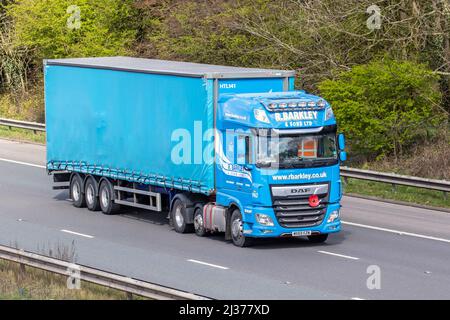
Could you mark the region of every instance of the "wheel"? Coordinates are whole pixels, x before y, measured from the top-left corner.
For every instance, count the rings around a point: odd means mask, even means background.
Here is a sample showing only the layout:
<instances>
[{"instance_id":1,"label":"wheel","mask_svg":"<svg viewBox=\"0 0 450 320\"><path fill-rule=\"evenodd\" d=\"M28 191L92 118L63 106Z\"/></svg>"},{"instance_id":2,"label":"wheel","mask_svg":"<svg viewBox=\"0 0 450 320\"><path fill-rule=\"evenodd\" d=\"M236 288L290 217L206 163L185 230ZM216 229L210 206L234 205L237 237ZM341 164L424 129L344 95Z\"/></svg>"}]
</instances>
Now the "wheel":
<instances>
[{"instance_id":1,"label":"wheel","mask_svg":"<svg viewBox=\"0 0 450 320\"><path fill-rule=\"evenodd\" d=\"M176 199L173 204L170 216L171 224L174 228L176 232L181 233L187 233L192 232L193 226L192 224L187 224L186 222L185 215L186 209L185 205L180 199Z\"/></svg>"},{"instance_id":2,"label":"wheel","mask_svg":"<svg viewBox=\"0 0 450 320\"><path fill-rule=\"evenodd\" d=\"M309 241L312 243L322 243L326 241L328 237L328 234L317 234L319 235L314 235L308 236Z\"/></svg>"},{"instance_id":3,"label":"wheel","mask_svg":"<svg viewBox=\"0 0 450 320\"><path fill-rule=\"evenodd\" d=\"M207 234L207 232L204 226L203 212L202 208L198 208L195 210L194 217L194 229L197 236L202 237L206 236Z\"/></svg>"},{"instance_id":4,"label":"wheel","mask_svg":"<svg viewBox=\"0 0 450 320\"><path fill-rule=\"evenodd\" d=\"M82 180L80 176L76 173L72 178L70 182L70 188L69 186L70 193L70 197L73 201L73 205L78 208L82 208L86 206L85 196L83 192L82 184Z\"/></svg>"},{"instance_id":5,"label":"wheel","mask_svg":"<svg viewBox=\"0 0 450 320\"><path fill-rule=\"evenodd\" d=\"M239 247L246 247L251 245L253 241L253 239L248 237L245 237L243 233L243 225L242 216L239 210L237 209L233 211L231 218L231 233L233 244Z\"/></svg>"},{"instance_id":6,"label":"wheel","mask_svg":"<svg viewBox=\"0 0 450 320\"><path fill-rule=\"evenodd\" d=\"M120 208L120 205L114 203L114 198L113 187L110 181L108 180L103 180L100 185L99 192L99 197L100 207L103 213L109 215L115 214Z\"/></svg>"},{"instance_id":7,"label":"wheel","mask_svg":"<svg viewBox=\"0 0 450 320\"><path fill-rule=\"evenodd\" d=\"M86 205L89 210L94 211L99 211L100 209L100 205L98 197L96 187L97 189L97 184L93 177L89 177L85 185L85 195Z\"/></svg>"}]
</instances>

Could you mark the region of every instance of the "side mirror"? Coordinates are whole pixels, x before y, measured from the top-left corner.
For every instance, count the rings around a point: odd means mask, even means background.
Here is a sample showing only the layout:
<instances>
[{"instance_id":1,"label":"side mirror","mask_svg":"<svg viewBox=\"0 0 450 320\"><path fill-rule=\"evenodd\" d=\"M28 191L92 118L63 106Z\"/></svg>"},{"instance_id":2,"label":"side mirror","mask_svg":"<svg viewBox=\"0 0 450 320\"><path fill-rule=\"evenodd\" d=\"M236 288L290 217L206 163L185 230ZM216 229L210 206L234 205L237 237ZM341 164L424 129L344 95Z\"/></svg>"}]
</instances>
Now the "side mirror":
<instances>
[{"instance_id":1,"label":"side mirror","mask_svg":"<svg viewBox=\"0 0 450 320\"><path fill-rule=\"evenodd\" d=\"M339 154L340 161L343 162L347 160L347 152L343 151L342 150Z\"/></svg>"},{"instance_id":2,"label":"side mirror","mask_svg":"<svg viewBox=\"0 0 450 320\"><path fill-rule=\"evenodd\" d=\"M343 151L345 148L345 138L344 133L343 135L342 133L338 135L338 144L339 150Z\"/></svg>"}]
</instances>

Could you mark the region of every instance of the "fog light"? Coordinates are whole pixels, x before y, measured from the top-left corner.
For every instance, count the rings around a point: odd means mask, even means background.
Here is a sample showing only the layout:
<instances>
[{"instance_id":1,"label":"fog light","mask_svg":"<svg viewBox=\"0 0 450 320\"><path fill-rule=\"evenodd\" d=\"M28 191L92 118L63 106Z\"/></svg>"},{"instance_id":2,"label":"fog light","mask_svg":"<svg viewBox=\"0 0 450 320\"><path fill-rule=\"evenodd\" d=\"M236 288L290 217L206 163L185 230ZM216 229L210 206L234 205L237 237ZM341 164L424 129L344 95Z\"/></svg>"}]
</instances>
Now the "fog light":
<instances>
[{"instance_id":1,"label":"fog light","mask_svg":"<svg viewBox=\"0 0 450 320\"><path fill-rule=\"evenodd\" d=\"M331 223L339 219L340 215L340 214L339 210L335 210L333 211L332 211L327 221L327 223Z\"/></svg>"},{"instance_id":2,"label":"fog light","mask_svg":"<svg viewBox=\"0 0 450 320\"><path fill-rule=\"evenodd\" d=\"M274 226L274 225L273 221L271 217L265 214L256 214L256 219L259 224L266 226Z\"/></svg>"}]
</instances>

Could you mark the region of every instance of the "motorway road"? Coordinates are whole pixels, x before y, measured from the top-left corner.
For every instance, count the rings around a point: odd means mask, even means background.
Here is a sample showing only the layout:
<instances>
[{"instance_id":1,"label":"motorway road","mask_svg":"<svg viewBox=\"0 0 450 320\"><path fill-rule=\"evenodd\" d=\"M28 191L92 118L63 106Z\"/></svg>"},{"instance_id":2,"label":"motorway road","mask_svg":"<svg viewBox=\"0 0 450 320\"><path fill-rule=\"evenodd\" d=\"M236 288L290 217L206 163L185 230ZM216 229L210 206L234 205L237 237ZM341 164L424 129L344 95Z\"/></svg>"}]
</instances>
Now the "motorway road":
<instances>
[{"instance_id":1,"label":"motorway road","mask_svg":"<svg viewBox=\"0 0 450 320\"><path fill-rule=\"evenodd\" d=\"M51 191L51 180L44 168L46 147L0 140L0 244L17 246L26 250L42 253L52 250L73 248L78 263L218 299L450 299L450 213L347 197L343 201L343 232L331 236L326 244L314 245L300 239L273 239L260 241L251 248L236 248L219 235L201 239L193 234L178 234L170 230L164 215L130 209L120 215L110 216L74 208L68 200L68 191ZM380 268L381 289L367 288L368 267L374 265Z\"/></svg>"}]
</instances>

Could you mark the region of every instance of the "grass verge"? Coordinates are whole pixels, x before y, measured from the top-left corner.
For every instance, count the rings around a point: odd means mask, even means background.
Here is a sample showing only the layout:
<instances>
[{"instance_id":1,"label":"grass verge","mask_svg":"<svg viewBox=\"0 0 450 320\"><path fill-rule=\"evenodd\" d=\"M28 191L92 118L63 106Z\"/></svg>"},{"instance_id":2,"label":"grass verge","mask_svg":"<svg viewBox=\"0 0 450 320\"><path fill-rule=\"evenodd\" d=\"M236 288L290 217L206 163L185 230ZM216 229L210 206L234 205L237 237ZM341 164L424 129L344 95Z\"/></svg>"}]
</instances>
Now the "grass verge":
<instances>
[{"instance_id":1,"label":"grass verge","mask_svg":"<svg viewBox=\"0 0 450 320\"><path fill-rule=\"evenodd\" d=\"M45 133L41 132L37 132L35 133L33 132L34 131L17 128L13 128L9 129L8 127L4 126L0 126L0 137L14 140L30 142L36 143L45 144Z\"/></svg>"},{"instance_id":2,"label":"grass verge","mask_svg":"<svg viewBox=\"0 0 450 320\"><path fill-rule=\"evenodd\" d=\"M356 179L348 178L348 183L343 184L345 194L354 194L370 196L379 198L406 202L435 207L450 208L450 194L445 199L443 192L430 190L419 188L398 185L394 188L389 184L377 182L367 181Z\"/></svg>"},{"instance_id":3,"label":"grass verge","mask_svg":"<svg viewBox=\"0 0 450 320\"><path fill-rule=\"evenodd\" d=\"M12 262L0 259L0 300L127 300L126 293L85 282L81 282L81 289L77 290L71 290L67 288L67 277L30 267L21 268L19 264ZM133 298L138 298L134 295Z\"/></svg>"}]
</instances>

